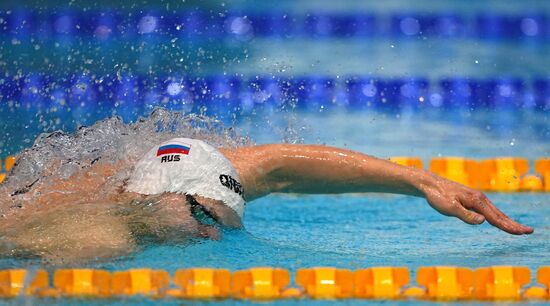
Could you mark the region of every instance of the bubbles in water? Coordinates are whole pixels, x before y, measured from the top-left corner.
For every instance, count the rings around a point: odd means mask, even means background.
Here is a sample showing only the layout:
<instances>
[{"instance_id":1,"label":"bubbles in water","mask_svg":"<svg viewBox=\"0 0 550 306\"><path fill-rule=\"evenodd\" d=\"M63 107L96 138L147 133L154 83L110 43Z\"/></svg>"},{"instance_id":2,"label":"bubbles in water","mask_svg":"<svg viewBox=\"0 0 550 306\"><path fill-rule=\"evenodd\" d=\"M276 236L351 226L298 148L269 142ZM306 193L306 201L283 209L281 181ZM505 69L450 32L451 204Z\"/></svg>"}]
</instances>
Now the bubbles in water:
<instances>
[{"instance_id":1,"label":"bubbles in water","mask_svg":"<svg viewBox=\"0 0 550 306\"><path fill-rule=\"evenodd\" d=\"M400 24L400 28L402 32L406 35L410 36L418 34L420 31L420 25L418 20L414 18L410 17L408 17L401 20Z\"/></svg>"},{"instance_id":2,"label":"bubbles in water","mask_svg":"<svg viewBox=\"0 0 550 306\"><path fill-rule=\"evenodd\" d=\"M442 106L443 102L443 97L438 93L433 93L432 95L431 93L429 100L431 105L435 107L439 107Z\"/></svg>"},{"instance_id":3,"label":"bubbles in water","mask_svg":"<svg viewBox=\"0 0 550 306\"><path fill-rule=\"evenodd\" d=\"M523 18L521 21L521 30L525 35L530 36L535 36L539 33L539 28L538 24L534 19L530 18Z\"/></svg>"},{"instance_id":4,"label":"bubbles in water","mask_svg":"<svg viewBox=\"0 0 550 306\"><path fill-rule=\"evenodd\" d=\"M182 85L176 82L173 82L168 85L166 90L168 94L172 96L176 96L181 93L182 89Z\"/></svg>"},{"instance_id":5,"label":"bubbles in water","mask_svg":"<svg viewBox=\"0 0 550 306\"><path fill-rule=\"evenodd\" d=\"M112 32L112 29L109 27L105 25L101 25L97 27L96 28L94 31L94 36L98 38L99 39L104 40L109 38Z\"/></svg>"},{"instance_id":6,"label":"bubbles in water","mask_svg":"<svg viewBox=\"0 0 550 306\"><path fill-rule=\"evenodd\" d=\"M405 84L400 87L400 93L405 97L409 98L413 98L416 94L417 90L415 86L412 84Z\"/></svg>"},{"instance_id":7,"label":"bubbles in water","mask_svg":"<svg viewBox=\"0 0 550 306\"><path fill-rule=\"evenodd\" d=\"M373 84L366 84L362 86L362 92L365 96L369 97L373 97L376 95L377 91L376 86Z\"/></svg>"},{"instance_id":8,"label":"bubbles in water","mask_svg":"<svg viewBox=\"0 0 550 306\"><path fill-rule=\"evenodd\" d=\"M158 18L154 16L148 15L141 18L138 24L138 30L140 34L144 34L153 33L157 29L158 23Z\"/></svg>"},{"instance_id":9,"label":"bubbles in water","mask_svg":"<svg viewBox=\"0 0 550 306\"><path fill-rule=\"evenodd\" d=\"M236 17L229 20L228 23L228 32L235 35L235 37L239 40L245 41L249 40L253 38L254 34L253 28L251 22L245 17Z\"/></svg>"},{"instance_id":10,"label":"bubbles in water","mask_svg":"<svg viewBox=\"0 0 550 306\"><path fill-rule=\"evenodd\" d=\"M509 84L500 84L498 87L498 92L500 96L505 97L509 97L513 95L513 87Z\"/></svg>"},{"instance_id":11,"label":"bubbles in water","mask_svg":"<svg viewBox=\"0 0 550 306\"><path fill-rule=\"evenodd\" d=\"M71 17L69 16L61 16L55 21L54 26L56 32L64 34L69 33L71 32L74 25L73 26L73 21Z\"/></svg>"}]
</instances>

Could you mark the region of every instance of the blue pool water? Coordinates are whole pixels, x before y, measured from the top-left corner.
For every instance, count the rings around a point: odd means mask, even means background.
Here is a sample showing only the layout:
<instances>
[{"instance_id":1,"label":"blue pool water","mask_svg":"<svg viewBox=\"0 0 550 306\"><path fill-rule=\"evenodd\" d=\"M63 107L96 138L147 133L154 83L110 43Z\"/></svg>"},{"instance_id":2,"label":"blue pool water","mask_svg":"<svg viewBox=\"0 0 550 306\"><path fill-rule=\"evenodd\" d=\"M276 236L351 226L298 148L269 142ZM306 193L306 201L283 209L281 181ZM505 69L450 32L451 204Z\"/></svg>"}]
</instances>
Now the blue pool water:
<instances>
[{"instance_id":1,"label":"blue pool water","mask_svg":"<svg viewBox=\"0 0 550 306\"><path fill-rule=\"evenodd\" d=\"M302 267L329 266L353 269L382 265L405 266L414 269L421 266L442 265L455 265L473 267L493 265L525 265L535 269L543 263L544 254L550 251L547 241L549 237L548 218L550 211L548 204L548 195L494 195L489 197L514 218L535 227L536 231L532 236L516 237L500 232L488 225L468 226L457 220L444 217L432 210L423 200L397 196L271 196L249 204L245 219L245 231L226 233L221 241L209 241L187 246L151 246L127 259L93 265L97 267L120 270L128 268L145 267L164 269L173 272L179 268L203 266L226 268L234 270L258 266L271 266L284 267L292 271ZM274 303L283 305L304 304L304 302L285 302ZM344 305L354 304L352 300L337 303ZM247 304L232 301L221 304ZM187 302L170 302L165 304L179 304ZM330 305L335 302L317 303Z\"/></svg>"},{"instance_id":2,"label":"blue pool water","mask_svg":"<svg viewBox=\"0 0 550 306\"><path fill-rule=\"evenodd\" d=\"M486 224L479 226L466 225L457 219L445 217L434 211L423 199L403 196L367 194L316 196L288 195L271 195L248 204L244 220L245 230L225 232L221 241L203 241L187 245L147 245L130 257L93 263L86 266L116 270L143 267L163 269L173 273L176 269L190 267L214 267L235 270L258 266L283 267L293 272L302 267L325 266L353 269L375 266L405 266L413 270L421 266L448 265L475 267L494 265L519 265L531 267L532 271L545 264L544 255L550 252L548 219L550 215L550 196L546 193L500 194L488 194L496 205L516 220L535 227L535 233L529 236L511 236ZM256 137L259 144L282 140L276 129L298 129L299 138L290 141L321 143L344 147L383 157L398 155L420 156L427 162L430 157L450 154L478 158L506 155L524 156L532 159L549 155L549 146L537 141L537 129L513 129L500 132L485 128L490 124L486 116L480 116L466 124L425 120L425 115L413 115L407 120L379 114L342 114L322 115L302 114L298 116L273 117L271 132L256 129L251 122L239 126L240 133ZM32 269L40 266L32 261L4 259L0 262L0 268L22 266ZM301 304L305 302L283 301L276 304L288 305ZM131 302L152 303L146 299L132 299ZM222 304L244 304L244 302L227 301ZM353 304L353 301L343 301L339 304ZM313 302L317 304L331 304L334 302ZM61 303L55 300L50 303Z\"/></svg>"},{"instance_id":3,"label":"blue pool water","mask_svg":"<svg viewBox=\"0 0 550 306\"><path fill-rule=\"evenodd\" d=\"M155 107L198 112L208 105L207 115L217 115L226 125L259 144L278 142L323 144L351 149L383 158L394 156L420 156L426 168L431 157L457 156L478 159L508 156L528 157L531 170L535 159L550 156L550 2L546 1L374 0L329 0L260 2L251 0L207 1L130 1L77 1L60 8L55 1L27 1L18 5L0 0L0 158L31 146L39 132L73 131L80 125L89 125L115 114L129 122L146 115ZM532 269L549 264L546 256L550 251L550 193L494 193L487 196L512 218L535 228L535 234L519 237L508 235L486 224L474 227L436 213L423 199L391 195L367 194L314 196L271 195L248 204L244 219L244 231L226 231L221 241L202 241L186 245L144 245L132 256L79 265L114 270L144 267L174 271L180 268L204 266L237 270L261 265L288 268L292 274L302 267L325 266L353 269L375 266L405 266L413 271L420 266L447 265L474 267L497 265L523 265ZM103 305L104 301L63 299L59 300L20 298L0 303L12 305L52 304ZM0 258L0 268L44 268L36 260ZM366 301L278 301L276 305L357 305ZM185 301L154 301L142 298L112 300L112 304L189 304ZM363 18L359 27L342 28L350 18ZM247 302L223 301L203 304L242 305ZM379 302L393 305L423 302ZM213 75L218 82L209 83L205 80ZM281 79L289 82L280 88ZM352 86L359 78L360 86Z\"/></svg>"}]
</instances>

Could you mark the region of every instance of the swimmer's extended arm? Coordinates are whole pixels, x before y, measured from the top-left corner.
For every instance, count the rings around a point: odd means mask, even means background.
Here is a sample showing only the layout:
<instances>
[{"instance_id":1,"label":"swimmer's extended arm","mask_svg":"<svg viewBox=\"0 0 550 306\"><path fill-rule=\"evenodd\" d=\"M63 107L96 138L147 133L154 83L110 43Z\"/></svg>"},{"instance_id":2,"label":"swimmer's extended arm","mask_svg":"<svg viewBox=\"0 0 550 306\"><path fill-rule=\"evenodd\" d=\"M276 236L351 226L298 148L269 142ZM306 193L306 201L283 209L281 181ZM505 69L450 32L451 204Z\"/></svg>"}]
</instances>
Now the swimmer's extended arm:
<instances>
[{"instance_id":1,"label":"swimmer's extended arm","mask_svg":"<svg viewBox=\"0 0 550 306\"><path fill-rule=\"evenodd\" d=\"M283 192L321 194L356 192L382 192L403 194L424 197L433 208L444 215L456 217L470 224L481 224L486 220L493 225L511 234L532 234L533 229L515 222L494 206L483 193L440 177L428 172L410 167L406 167L360 153L326 146L275 144L221 151L229 158L236 168L242 181L247 199L251 200L275 192Z\"/></svg>"}]
</instances>

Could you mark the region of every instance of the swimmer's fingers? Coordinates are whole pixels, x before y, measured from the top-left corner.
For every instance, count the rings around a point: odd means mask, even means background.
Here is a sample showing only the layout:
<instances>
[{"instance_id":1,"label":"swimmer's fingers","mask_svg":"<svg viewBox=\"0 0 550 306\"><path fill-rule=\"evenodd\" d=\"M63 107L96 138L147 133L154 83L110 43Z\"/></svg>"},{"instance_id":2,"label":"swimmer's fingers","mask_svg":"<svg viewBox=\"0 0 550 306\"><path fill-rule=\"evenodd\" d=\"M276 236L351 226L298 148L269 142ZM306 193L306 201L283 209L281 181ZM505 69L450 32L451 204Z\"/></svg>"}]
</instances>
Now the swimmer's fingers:
<instances>
[{"instance_id":1,"label":"swimmer's fingers","mask_svg":"<svg viewBox=\"0 0 550 306\"><path fill-rule=\"evenodd\" d=\"M475 225L483 223L485 221L485 217L484 216L473 211L467 209L460 205L459 204L454 213L454 216L458 218L464 222L470 224Z\"/></svg>"},{"instance_id":2,"label":"swimmer's fingers","mask_svg":"<svg viewBox=\"0 0 550 306\"><path fill-rule=\"evenodd\" d=\"M534 231L533 228L526 226L512 220L494 205L483 193L479 192L468 196L461 200L461 202L465 208L472 210L484 216L487 221L492 225L508 233L517 235L530 234Z\"/></svg>"},{"instance_id":3,"label":"swimmer's fingers","mask_svg":"<svg viewBox=\"0 0 550 306\"><path fill-rule=\"evenodd\" d=\"M485 219L484 216L471 210L467 209L467 207L456 198L451 200L449 198L441 196L437 194L430 193L427 198L429 204L440 213L446 216L453 216L458 218L464 222L470 224L474 225L483 223Z\"/></svg>"}]
</instances>

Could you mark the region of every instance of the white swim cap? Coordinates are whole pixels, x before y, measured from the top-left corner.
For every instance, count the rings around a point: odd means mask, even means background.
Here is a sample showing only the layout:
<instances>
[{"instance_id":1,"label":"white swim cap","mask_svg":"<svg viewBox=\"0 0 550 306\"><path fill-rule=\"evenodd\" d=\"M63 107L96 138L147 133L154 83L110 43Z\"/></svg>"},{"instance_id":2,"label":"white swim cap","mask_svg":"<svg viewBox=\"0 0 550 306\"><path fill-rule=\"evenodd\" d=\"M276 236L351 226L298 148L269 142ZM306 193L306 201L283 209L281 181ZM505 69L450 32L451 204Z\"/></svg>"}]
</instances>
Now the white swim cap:
<instances>
[{"instance_id":1,"label":"white swim cap","mask_svg":"<svg viewBox=\"0 0 550 306\"><path fill-rule=\"evenodd\" d=\"M148 195L167 192L196 195L221 201L237 213L242 218L245 204L242 185L236 171L228 159L215 148L199 140L183 138L174 138L151 149L136 165L125 190Z\"/></svg>"}]
</instances>

